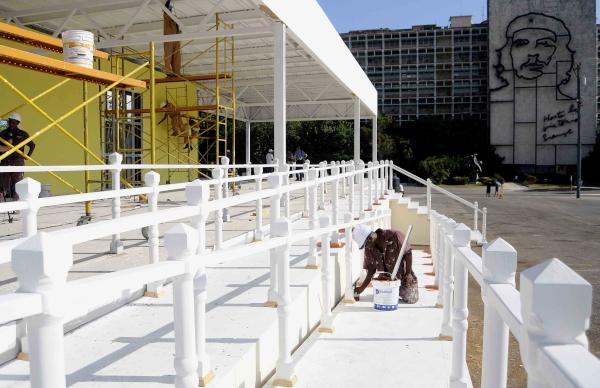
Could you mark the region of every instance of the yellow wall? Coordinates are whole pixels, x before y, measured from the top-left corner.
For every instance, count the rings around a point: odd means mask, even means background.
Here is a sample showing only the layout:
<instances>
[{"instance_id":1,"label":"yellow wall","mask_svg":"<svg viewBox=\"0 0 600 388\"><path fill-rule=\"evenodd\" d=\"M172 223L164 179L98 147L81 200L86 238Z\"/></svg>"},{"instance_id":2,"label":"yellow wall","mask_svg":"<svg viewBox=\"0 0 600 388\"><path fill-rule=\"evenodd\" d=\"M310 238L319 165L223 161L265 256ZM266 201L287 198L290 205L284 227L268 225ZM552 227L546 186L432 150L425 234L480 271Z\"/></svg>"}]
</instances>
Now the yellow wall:
<instances>
[{"instance_id":1,"label":"yellow wall","mask_svg":"<svg viewBox=\"0 0 600 388\"><path fill-rule=\"evenodd\" d=\"M36 149L32 157L42 165L84 165L84 151L57 128L53 127L35 139ZM0 64L0 73L25 94L30 97L36 96L64 79L60 77L25 69ZM83 81L69 80L66 84L35 102L54 119L70 111L83 101ZM182 149L182 139L168 136L167 126L165 122L156 128L157 140L157 163L187 163L188 159L177 161L178 155L173 149ZM89 124L89 148L102 159L101 148L101 126L99 98L88 104ZM32 135L48 125L49 121L31 106L27 105L17 109L22 118L20 128ZM183 93L183 100L187 99L187 104L196 106L196 87L190 83L157 84L156 93L156 106L166 99L166 88L172 89L178 86L187 89L187 96ZM3 84L0 87L0 117L4 118L5 114L25 102L7 86ZM83 114L81 110L60 123L67 131L83 143ZM73 193L72 189L47 173L33 173L27 175L41 182L51 184L53 194ZM64 173L58 174L83 192L85 186L83 173ZM149 119L144 119L144 146L144 163L150 163L150 130ZM174 173L171 177L171 183L188 180L188 173ZM88 96L94 95L104 87L94 84L88 83ZM96 60L96 68L110 72L110 62ZM143 94L144 109L150 106L150 94L147 89ZM150 78L147 68L142 70L134 77L141 79ZM33 48L11 44L2 40L0 44L9 45L28 50ZM125 68L126 73L138 65L127 62ZM170 142L171 156L167 155L167 146L161 146L161 141L165 143ZM91 180L100 180L100 173L92 171ZM166 181L167 171L159 171L162 183ZM92 184L91 191L100 190L100 184ZM190 154L193 163L197 163L197 153ZM90 164L99 164L93 157L89 156ZM157 113L157 122L163 118L163 113ZM59 59L63 55L51 55ZM180 105L184 102L180 101L176 105ZM157 72L157 77L163 76Z\"/></svg>"}]
</instances>

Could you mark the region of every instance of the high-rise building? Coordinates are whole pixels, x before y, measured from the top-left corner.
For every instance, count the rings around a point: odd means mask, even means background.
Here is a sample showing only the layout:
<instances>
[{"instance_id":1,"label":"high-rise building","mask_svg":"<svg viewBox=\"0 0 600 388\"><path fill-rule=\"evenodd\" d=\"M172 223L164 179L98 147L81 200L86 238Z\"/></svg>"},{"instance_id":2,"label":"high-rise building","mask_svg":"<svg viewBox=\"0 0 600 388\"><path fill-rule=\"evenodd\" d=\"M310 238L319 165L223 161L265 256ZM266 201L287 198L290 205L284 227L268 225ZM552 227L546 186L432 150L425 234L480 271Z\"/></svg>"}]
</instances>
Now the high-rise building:
<instances>
[{"instance_id":1,"label":"high-rise building","mask_svg":"<svg viewBox=\"0 0 600 388\"><path fill-rule=\"evenodd\" d=\"M488 93L488 30L487 23L471 24L471 16L455 16L450 18L450 27L442 27L435 25L420 25L398 30L386 29L351 31L340 35L378 90L380 112L394 117L401 122L412 121L420 117L434 115L445 119L449 119L466 115L487 119L488 109L487 103Z\"/></svg>"}]
</instances>

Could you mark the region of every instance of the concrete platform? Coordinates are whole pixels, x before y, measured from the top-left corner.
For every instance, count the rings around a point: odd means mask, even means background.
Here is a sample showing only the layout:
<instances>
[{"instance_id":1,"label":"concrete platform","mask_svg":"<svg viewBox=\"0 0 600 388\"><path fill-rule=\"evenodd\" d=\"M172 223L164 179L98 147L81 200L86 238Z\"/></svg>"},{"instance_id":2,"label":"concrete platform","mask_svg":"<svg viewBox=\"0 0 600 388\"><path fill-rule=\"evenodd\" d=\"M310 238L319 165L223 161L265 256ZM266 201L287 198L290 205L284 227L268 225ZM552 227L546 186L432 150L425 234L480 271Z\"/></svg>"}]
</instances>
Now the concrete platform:
<instances>
[{"instance_id":1,"label":"concrete platform","mask_svg":"<svg viewBox=\"0 0 600 388\"><path fill-rule=\"evenodd\" d=\"M425 285L433 283L433 277L424 274L431 271L431 266L425 265L431 261L423 251L412 251L415 263L414 268L419 280L419 301L413 305L401 304L397 311L377 311L373 309L372 290L370 286L361 297L361 301L355 304L346 305L342 304L335 309L334 334L313 333L294 355L297 361L296 372L298 379L298 387L309 388L420 387L426 388L447 387L450 371L452 342L438 340L443 310L434 307L438 292L425 289Z\"/></svg>"}]
</instances>

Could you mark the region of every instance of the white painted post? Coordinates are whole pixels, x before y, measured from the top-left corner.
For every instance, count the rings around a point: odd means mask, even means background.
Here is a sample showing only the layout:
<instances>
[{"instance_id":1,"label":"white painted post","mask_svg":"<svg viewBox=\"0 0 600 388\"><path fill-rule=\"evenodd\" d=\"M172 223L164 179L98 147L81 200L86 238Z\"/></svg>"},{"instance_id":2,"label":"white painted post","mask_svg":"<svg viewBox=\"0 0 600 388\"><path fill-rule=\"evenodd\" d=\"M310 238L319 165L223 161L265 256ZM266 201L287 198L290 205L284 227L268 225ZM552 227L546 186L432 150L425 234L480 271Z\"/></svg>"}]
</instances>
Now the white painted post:
<instances>
[{"instance_id":1,"label":"white painted post","mask_svg":"<svg viewBox=\"0 0 600 388\"><path fill-rule=\"evenodd\" d=\"M380 163L381 167L381 186L382 200L384 196L388 194L387 191L387 161L383 159Z\"/></svg>"},{"instance_id":2,"label":"white painted post","mask_svg":"<svg viewBox=\"0 0 600 388\"><path fill-rule=\"evenodd\" d=\"M251 123L250 121L246 121L245 126L245 163L248 165L252 164L251 163ZM248 166L246 169L246 173L249 177L251 174L252 169Z\"/></svg>"},{"instance_id":3,"label":"white painted post","mask_svg":"<svg viewBox=\"0 0 600 388\"><path fill-rule=\"evenodd\" d=\"M198 253L201 254L206 250L206 222L208 214L204 207L209 200L210 194L210 184L206 181L196 179L188 184L185 189L185 192L188 206L198 206L200 209L199 215L192 218L191 223L195 230L197 230L198 236Z\"/></svg>"},{"instance_id":4,"label":"white painted post","mask_svg":"<svg viewBox=\"0 0 600 388\"><path fill-rule=\"evenodd\" d=\"M287 190L283 195L283 212L284 210L283 218L289 219L291 215L291 193ZM284 173L283 180L283 185L287 187L290 185L290 166L286 164L282 168Z\"/></svg>"},{"instance_id":5,"label":"white painted post","mask_svg":"<svg viewBox=\"0 0 600 388\"><path fill-rule=\"evenodd\" d=\"M15 184L15 190L19 196L19 200L27 202L27 208L23 210L22 237L31 237L37 233L37 215L39 208L38 200L41 189L41 183L31 178L27 177Z\"/></svg>"},{"instance_id":6,"label":"white painted post","mask_svg":"<svg viewBox=\"0 0 600 388\"><path fill-rule=\"evenodd\" d=\"M389 161L388 181L388 190L393 193L394 192L393 183L394 169L394 165L393 161Z\"/></svg>"},{"instance_id":7,"label":"white painted post","mask_svg":"<svg viewBox=\"0 0 600 388\"><path fill-rule=\"evenodd\" d=\"M322 234L321 241L322 241L321 250L321 306L322 310L321 317L321 322L318 331L324 333L333 333L333 316L331 310L332 300L331 289L332 285L331 262L330 252L331 234L329 231ZM330 226L330 217L327 215L322 215L319 219L320 228L326 228Z\"/></svg>"},{"instance_id":8,"label":"white painted post","mask_svg":"<svg viewBox=\"0 0 600 388\"><path fill-rule=\"evenodd\" d=\"M515 286L515 276L517 265L517 251L503 239L498 238L485 248L482 257L484 286L482 288L482 297L484 304L484 313L482 371L481 381L484 388L505 388L507 383L508 352L509 346L509 329L489 299L490 285L497 284L505 284Z\"/></svg>"},{"instance_id":9,"label":"white painted post","mask_svg":"<svg viewBox=\"0 0 600 388\"><path fill-rule=\"evenodd\" d=\"M553 386L554 381L548 381L553 376L542 369L539 362L540 348L546 345L559 345L576 344L588 348L588 340L585 332L589 327L592 308L592 286L583 278L558 259L554 258L523 271L520 276L520 288L521 306L524 328L524 336L520 343L521 358L527 372L528 379L527 386L537 388Z\"/></svg>"},{"instance_id":10,"label":"white painted post","mask_svg":"<svg viewBox=\"0 0 600 388\"><path fill-rule=\"evenodd\" d=\"M277 307L279 336L279 357L276 364L276 368L274 386L293 386L296 382L295 370L293 360L291 355L293 348L290 329L291 321L290 267L289 240L287 245L270 250L270 255L274 260L278 262L278 303ZM287 219L280 219L271 224L271 236L274 238L288 238L291 234L291 222Z\"/></svg>"},{"instance_id":11,"label":"white painted post","mask_svg":"<svg viewBox=\"0 0 600 388\"><path fill-rule=\"evenodd\" d=\"M474 231L478 231L478 202L476 201L473 203L474 207Z\"/></svg>"},{"instance_id":12,"label":"white painted post","mask_svg":"<svg viewBox=\"0 0 600 388\"><path fill-rule=\"evenodd\" d=\"M481 226L482 230L482 244L486 244L487 242L487 207L483 207L482 211L483 213L482 218L482 222Z\"/></svg>"},{"instance_id":13,"label":"white painted post","mask_svg":"<svg viewBox=\"0 0 600 388\"><path fill-rule=\"evenodd\" d=\"M43 312L39 314L25 318L25 322L28 330L29 356L29 367L30 383L32 388L61 388L66 386L65 369L65 359L63 333L63 320L66 308L65 302L67 273L72 265L72 246L66 241L58 240L44 232L40 232L26 239L12 250L12 268L17 276L20 292L39 294L43 301Z\"/></svg>"},{"instance_id":14,"label":"white painted post","mask_svg":"<svg viewBox=\"0 0 600 388\"><path fill-rule=\"evenodd\" d=\"M359 217L364 218L364 211L366 210L365 205L365 193L364 182L365 166L364 161L360 160L357 164L358 171L359 201Z\"/></svg>"},{"instance_id":15,"label":"white painted post","mask_svg":"<svg viewBox=\"0 0 600 388\"><path fill-rule=\"evenodd\" d=\"M307 185L304 190L304 202L303 217L307 218L308 216L309 218L309 188ZM303 165L303 170L305 170L303 173L304 177L303 180L306 181L308 180L308 171L310 168L310 161L306 160Z\"/></svg>"},{"instance_id":16,"label":"white painted post","mask_svg":"<svg viewBox=\"0 0 600 388\"><path fill-rule=\"evenodd\" d=\"M268 177L269 187L272 189L276 190L276 194L270 198L270 225L273 225L280 217L281 213L280 208L282 195L281 190L282 182L283 180L281 174L273 174ZM266 307L277 307L278 300L277 289L277 262L274 257L270 256L270 281L267 298Z\"/></svg>"},{"instance_id":17,"label":"white painted post","mask_svg":"<svg viewBox=\"0 0 600 388\"><path fill-rule=\"evenodd\" d=\"M426 189L427 197L426 195L427 203L428 216L431 214L432 194L431 190L432 182L430 178L427 178L426 185Z\"/></svg>"},{"instance_id":18,"label":"white painted post","mask_svg":"<svg viewBox=\"0 0 600 388\"><path fill-rule=\"evenodd\" d=\"M380 164L380 169L379 176L380 174L380 179L378 182L379 186L380 200L384 200L385 198L385 188L386 184L385 171L385 161L380 161L379 166Z\"/></svg>"},{"instance_id":19,"label":"white painted post","mask_svg":"<svg viewBox=\"0 0 600 388\"><path fill-rule=\"evenodd\" d=\"M321 180L319 184L318 191L319 194L318 207L319 210L324 210L325 208L325 183ZM319 172L317 176L318 178L320 177L321 179L325 177L326 173L324 169L326 167L326 163L324 162L320 162L319 165Z\"/></svg>"},{"instance_id":20,"label":"white painted post","mask_svg":"<svg viewBox=\"0 0 600 388\"><path fill-rule=\"evenodd\" d=\"M345 290L344 303L349 304L355 303L354 296L354 286L353 265L353 249L352 232L352 228L346 225L345 230L345 269L346 279ZM351 212L347 212L344 216L344 222L348 223L352 222L353 218L353 214Z\"/></svg>"},{"instance_id":21,"label":"white painted post","mask_svg":"<svg viewBox=\"0 0 600 388\"><path fill-rule=\"evenodd\" d=\"M332 161L331 175L336 178L331 183L331 191L330 196L332 205L331 214L331 221L333 225L337 224L339 220L339 167ZM333 245L339 243L339 233L335 230L331 235Z\"/></svg>"},{"instance_id":22,"label":"white painted post","mask_svg":"<svg viewBox=\"0 0 600 388\"><path fill-rule=\"evenodd\" d=\"M453 315L453 336L452 367L450 379L450 388L467 388L471 382L466 361L467 343L468 313L468 307L467 303L468 293L468 269L457 251L460 248L466 248L470 247L470 235L471 231L465 224L458 224L454 230L453 235L453 254L455 286L454 292Z\"/></svg>"},{"instance_id":23,"label":"white painted post","mask_svg":"<svg viewBox=\"0 0 600 388\"><path fill-rule=\"evenodd\" d=\"M346 186L346 178L341 178L340 180L341 186L340 184L341 190L341 196L342 198L346 198L347 193ZM346 162L341 160L339 168L339 172L341 175L345 174L346 170Z\"/></svg>"},{"instance_id":24,"label":"white painted post","mask_svg":"<svg viewBox=\"0 0 600 388\"><path fill-rule=\"evenodd\" d=\"M214 215L215 233L215 240L214 247L216 251L222 249L223 237L223 211L221 207L215 211ZM217 180L217 181L214 187L214 197L216 201L222 200L223 188L222 190L223 180L223 170L220 168L214 168L212 171L212 177Z\"/></svg>"},{"instance_id":25,"label":"white painted post","mask_svg":"<svg viewBox=\"0 0 600 388\"><path fill-rule=\"evenodd\" d=\"M308 178L311 183L309 187L309 229L314 230L318 228L317 207L317 192L318 190L317 177L319 173L315 168L308 171ZM309 269L318 269L318 261L316 241L316 237L311 237L309 240L309 251L306 268Z\"/></svg>"},{"instance_id":26,"label":"white painted post","mask_svg":"<svg viewBox=\"0 0 600 388\"><path fill-rule=\"evenodd\" d=\"M273 71L274 83L274 91L273 98L274 104L273 108L274 116L274 155L278 160L280 166L286 165L286 110L287 106L286 101L286 25L280 21L273 22L273 43L274 67Z\"/></svg>"},{"instance_id":27,"label":"white painted post","mask_svg":"<svg viewBox=\"0 0 600 388\"><path fill-rule=\"evenodd\" d=\"M373 199L373 171L372 166L373 168L373 162L368 162L367 166L369 170L368 171L368 207L364 210L369 211L371 211L374 202Z\"/></svg>"},{"instance_id":28,"label":"white painted post","mask_svg":"<svg viewBox=\"0 0 600 388\"><path fill-rule=\"evenodd\" d=\"M261 197L256 200L256 224L254 234L254 241L260 241L264 238L263 225L263 201ZM255 188L256 192L262 191L263 169L262 167L254 167L254 173L257 177L255 180Z\"/></svg>"},{"instance_id":29,"label":"white painted post","mask_svg":"<svg viewBox=\"0 0 600 388\"><path fill-rule=\"evenodd\" d=\"M152 188L152 192L148 195L148 212L156 212L158 209L158 200L159 192L158 188L160 183L160 175L154 171L150 171L144 175L144 181L146 186ZM159 227L157 222L155 224L148 226L148 240L150 264L154 264L159 262ZM150 297L159 298L162 291L163 282L154 282L146 285L146 289L145 296Z\"/></svg>"},{"instance_id":30,"label":"white painted post","mask_svg":"<svg viewBox=\"0 0 600 388\"><path fill-rule=\"evenodd\" d=\"M348 179L349 194L348 203L349 212L354 216L355 212L355 189L354 178L355 168L354 164L350 164L347 169L348 172L352 174Z\"/></svg>"},{"instance_id":31,"label":"white painted post","mask_svg":"<svg viewBox=\"0 0 600 388\"><path fill-rule=\"evenodd\" d=\"M444 274L443 285L444 289L443 294L443 314L441 332L440 338L446 340L451 340L453 332L452 327L452 302L454 286L453 234L456 223L450 219L446 219L443 226L444 240Z\"/></svg>"},{"instance_id":32,"label":"white painted post","mask_svg":"<svg viewBox=\"0 0 600 388\"><path fill-rule=\"evenodd\" d=\"M374 189L373 187L374 193L373 191L374 197L373 204L375 205L379 205L380 203L379 199L380 195L379 190L380 186L379 181L380 183L380 178L379 173L380 175L379 161L375 161L376 162L373 162L374 167L375 167L373 171L373 181Z\"/></svg>"},{"instance_id":33,"label":"white painted post","mask_svg":"<svg viewBox=\"0 0 600 388\"><path fill-rule=\"evenodd\" d=\"M354 145L353 153L355 164L360 160L360 107L361 103L359 97L354 97L354 111L353 109L354 117Z\"/></svg>"},{"instance_id":34,"label":"white painted post","mask_svg":"<svg viewBox=\"0 0 600 388\"><path fill-rule=\"evenodd\" d=\"M377 116L373 116L372 121L372 161L376 161L377 160L378 152L378 137Z\"/></svg>"},{"instance_id":35,"label":"white painted post","mask_svg":"<svg viewBox=\"0 0 600 388\"><path fill-rule=\"evenodd\" d=\"M121 169L121 165L123 157L120 153L113 153L109 155L109 164L117 169L111 170L112 186L112 190L119 192L121 187L120 183ZM123 244L120 238L120 234L114 234L112 237L110 247L110 253L119 254L123 252ZM120 218L121 210L121 199L119 194L113 198L111 203L112 217L114 219Z\"/></svg>"},{"instance_id":36,"label":"white painted post","mask_svg":"<svg viewBox=\"0 0 600 388\"><path fill-rule=\"evenodd\" d=\"M438 293L436 303L436 307L442 308L444 303L444 291L445 261L445 238L444 227L443 227L446 217L440 214L437 214L436 231L436 242L437 258L438 256L436 271L436 276L438 288Z\"/></svg>"},{"instance_id":37,"label":"white painted post","mask_svg":"<svg viewBox=\"0 0 600 388\"><path fill-rule=\"evenodd\" d=\"M205 386L214 376L210 366L210 359L206 351L206 311L207 289L207 276L204 261L198 256L196 259L197 270L193 281L194 303L196 354L198 358L197 369L197 373L200 382L199 386ZM200 214L192 219L193 226L197 233L198 242L197 255L201 255L205 253L206 249L206 222L208 214L204 208L210 197L210 188L208 182L199 180L195 180L186 186L186 195L188 206L200 206Z\"/></svg>"},{"instance_id":38,"label":"white painted post","mask_svg":"<svg viewBox=\"0 0 600 388\"><path fill-rule=\"evenodd\" d=\"M185 263L185 272L173 278L173 305L174 321L175 353L174 364L176 373L174 385L178 388L191 388L197 386L198 376L196 367L198 362L195 346L195 325L193 280L197 267L197 261L198 235L195 229L180 222L165 233L164 239L169 261L180 261Z\"/></svg>"},{"instance_id":39,"label":"white painted post","mask_svg":"<svg viewBox=\"0 0 600 388\"><path fill-rule=\"evenodd\" d=\"M435 275L434 280L434 285L437 285L437 266L436 243L435 239L436 219L436 212L432 210L429 214L430 224L429 232L430 238L430 248L432 264L432 271Z\"/></svg>"},{"instance_id":40,"label":"white painted post","mask_svg":"<svg viewBox=\"0 0 600 388\"><path fill-rule=\"evenodd\" d=\"M228 157L224 156L220 156L220 164L224 166L222 171L223 171L222 177L226 179L229 178L229 165L230 161ZM229 198L229 182L222 182L223 198ZM228 208L224 208L222 211L223 222L230 222L231 220L230 213Z\"/></svg>"}]
</instances>

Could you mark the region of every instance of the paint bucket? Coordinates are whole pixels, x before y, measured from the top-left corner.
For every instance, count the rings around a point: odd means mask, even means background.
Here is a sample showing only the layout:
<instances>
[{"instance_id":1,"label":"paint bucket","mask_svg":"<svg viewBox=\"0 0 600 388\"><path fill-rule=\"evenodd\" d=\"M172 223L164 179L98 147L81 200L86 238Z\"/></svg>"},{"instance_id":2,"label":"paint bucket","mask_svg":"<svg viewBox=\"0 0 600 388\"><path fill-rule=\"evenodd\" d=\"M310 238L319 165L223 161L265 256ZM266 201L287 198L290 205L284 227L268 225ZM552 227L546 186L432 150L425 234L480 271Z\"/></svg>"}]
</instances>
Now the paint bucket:
<instances>
[{"instance_id":1,"label":"paint bucket","mask_svg":"<svg viewBox=\"0 0 600 388\"><path fill-rule=\"evenodd\" d=\"M377 310L388 311L397 310L398 306L400 282L399 280L392 281L384 280L372 280L373 288L373 293L374 309Z\"/></svg>"},{"instance_id":2,"label":"paint bucket","mask_svg":"<svg viewBox=\"0 0 600 388\"><path fill-rule=\"evenodd\" d=\"M41 184L41 190L39 196L41 198L46 197L50 197L51 195L51 184Z\"/></svg>"},{"instance_id":3,"label":"paint bucket","mask_svg":"<svg viewBox=\"0 0 600 388\"><path fill-rule=\"evenodd\" d=\"M94 36L92 32L81 30L69 30L62 33L64 61L88 68L93 68Z\"/></svg>"}]
</instances>

